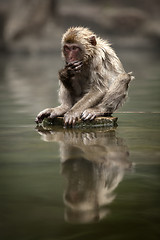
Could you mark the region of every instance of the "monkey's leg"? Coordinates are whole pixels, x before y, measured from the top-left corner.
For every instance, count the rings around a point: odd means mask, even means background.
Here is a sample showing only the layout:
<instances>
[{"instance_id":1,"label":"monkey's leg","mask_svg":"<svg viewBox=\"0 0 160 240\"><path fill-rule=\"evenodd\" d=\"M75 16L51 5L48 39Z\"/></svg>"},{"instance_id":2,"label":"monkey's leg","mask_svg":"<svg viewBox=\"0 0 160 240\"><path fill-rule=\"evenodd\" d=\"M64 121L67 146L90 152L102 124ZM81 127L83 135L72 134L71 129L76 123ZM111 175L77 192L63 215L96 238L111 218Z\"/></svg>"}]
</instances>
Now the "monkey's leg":
<instances>
[{"instance_id":1,"label":"monkey's leg","mask_svg":"<svg viewBox=\"0 0 160 240\"><path fill-rule=\"evenodd\" d=\"M64 123L65 125L69 124L70 125L74 125L77 119L78 120L81 116L82 114L86 109L91 108L97 104L97 102L99 103L103 98L105 94L104 92L97 89L92 88L87 94L83 96L83 98L78 101L64 116Z\"/></svg>"},{"instance_id":2,"label":"monkey's leg","mask_svg":"<svg viewBox=\"0 0 160 240\"><path fill-rule=\"evenodd\" d=\"M132 74L130 73L122 73L124 74L119 74L119 75L116 80L111 86L109 90L104 97L102 103L98 106L103 109L104 108L106 113L110 113L110 114L114 112L114 111L118 109L118 107L122 105L125 100L127 96L128 88L130 81L134 79L134 77L130 75Z\"/></svg>"},{"instance_id":3,"label":"monkey's leg","mask_svg":"<svg viewBox=\"0 0 160 240\"><path fill-rule=\"evenodd\" d=\"M96 117L101 116L103 116L107 114L110 115L122 104L126 97L129 83L133 78L131 75L131 73L127 74L125 73L119 75L116 81L111 87L105 95L101 103L96 106L92 108L89 108L84 111L81 116L81 119L86 120L92 120Z\"/></svg>"}]
</instances>

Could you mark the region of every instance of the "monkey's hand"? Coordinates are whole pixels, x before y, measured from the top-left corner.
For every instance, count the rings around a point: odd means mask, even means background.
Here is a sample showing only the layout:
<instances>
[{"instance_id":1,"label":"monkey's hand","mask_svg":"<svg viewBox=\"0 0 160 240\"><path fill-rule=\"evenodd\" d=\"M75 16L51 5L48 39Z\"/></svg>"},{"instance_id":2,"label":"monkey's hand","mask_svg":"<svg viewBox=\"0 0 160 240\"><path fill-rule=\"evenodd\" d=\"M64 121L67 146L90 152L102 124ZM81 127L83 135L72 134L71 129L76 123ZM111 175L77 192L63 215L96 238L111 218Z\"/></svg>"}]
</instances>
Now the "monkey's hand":
<instances>
[{"instance_id":1,"label":"monkey's hand","mask_svg":"<svg viewBox=\"0 0 160 240\"><path fill-rule=\"evenodd\" d=\"M75 62L68 63L66 66L67 70L69 75L76 75L76 74L81 72L81 69L83 65L82 61L73 61Z\"/></svg>"},{"instance_id":2,"label":"monkey's hand","mask_svg":"<svg viewBox=\"0 0 160 240\"><path fill-rule=\"evenodd\" d=\"M77 120L80 119L81 113L80 111L75 111L69 110L64 116L64 124L65 126L69 125L74 126Z\"/></svg>"},{"instance_id":3,"label":"monkey's hand","mask_svg":"<svg viewBox=\"0 0 160 240\"><path fill-rule=\"evenodd\" d=\"M57 110L56 112L56 108L48 108L46 109L45 109L38 114L35 120L36 123L39 124L37 123L42 123L42 122L44 118L49 118L47 117L52 118L54 118L60 115L60 114Z\"/></svg>"},{"instance_id":4,"label":"monkey's hand","mask_svg":"<svg viewBox=\"0 0 160 240\"><path fill-rule=\"evenodd\" d=\"M80 61L74 61L76 62L66 64L65 68L59 71L59 76L62 82L65 82L74 77L77 73L81 72L81 70L83 63Z\"/></svg>"}]
</instances>

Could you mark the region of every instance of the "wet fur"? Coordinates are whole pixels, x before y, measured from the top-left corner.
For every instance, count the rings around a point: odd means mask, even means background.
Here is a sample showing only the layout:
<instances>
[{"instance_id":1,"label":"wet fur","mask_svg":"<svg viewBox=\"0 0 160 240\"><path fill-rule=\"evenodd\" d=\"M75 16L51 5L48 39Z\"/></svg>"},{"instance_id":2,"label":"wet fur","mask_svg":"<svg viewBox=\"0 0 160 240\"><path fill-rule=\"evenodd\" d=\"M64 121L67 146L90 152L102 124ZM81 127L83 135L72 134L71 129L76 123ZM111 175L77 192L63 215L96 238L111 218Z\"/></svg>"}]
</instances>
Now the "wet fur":
<instances>
[{"instance_id":1,"label":"wet fur","mask_svg":"<svg viewBox=\"0 0 160 240\"><path fill-rule=\"evenodd\" d=\"M104 92L103 100L100 105L101 109L105 112L109 113L113 113L118 107L122 105L127 96L127 92L129 83L134 77L130 74L132 73L127 74L124 69L119 59L114 51L111 47L108 41L104 40L97 36L87 28L78 27L74 28L69 28L62 38L62 47L66 43L78 43L83 46L84 52L84 66L82 70L80 75L77 75L76 81L79 82L79 87L81 88L80 95L82 96L90 90L90 88L98 89L99 91ZM97 43L94 47L89 41L90 37L94 35ZM63 104L63 91L60 91L60 100ZM74 103L77 101L75 99ZM89 107L96 106L93 105ZM76 92L76 86L75 88Z\"/></svg>"},{"instance_id":2,"label":"wet fur","mask_svg":"<svg viewBox=\"0 0 160 240\"><path fill-rule=\"evenodd\" d=\"M79 27L73 27L68 29L62 38L62 49L65 44L78 44L82 52L83 60L82 59L83 64L79 71L75 72L74 63L71 66L71 75L67 63L62 70L59 71L60 88L59 91L59 99L62 104L58 107L45 109L38 114L36 121L38 123L42 121L46 117L54 118L58 116L64 116L64 125L74 125L76 120L80 118L84 120L90 119L91 120L98 116L102 116L107 114L111 114L119 108L127 97L128 88L130 81L134 78L131 73L126 73L118 57L107 41L100 38L87 28ZM62 50L62 56L64 56Z\"/></svg>"}]
</instances>

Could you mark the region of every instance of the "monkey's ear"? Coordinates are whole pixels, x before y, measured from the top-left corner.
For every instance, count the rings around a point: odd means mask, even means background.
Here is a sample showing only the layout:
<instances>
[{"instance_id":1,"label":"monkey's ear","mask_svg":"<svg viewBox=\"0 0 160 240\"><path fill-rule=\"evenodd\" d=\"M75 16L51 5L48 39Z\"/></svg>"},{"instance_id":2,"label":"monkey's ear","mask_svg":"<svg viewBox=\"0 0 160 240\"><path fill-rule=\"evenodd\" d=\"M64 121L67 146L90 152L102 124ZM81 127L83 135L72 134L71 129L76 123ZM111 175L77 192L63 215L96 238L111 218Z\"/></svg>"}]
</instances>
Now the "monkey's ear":
<instances>
[{"instance_id":1,"label":"monkey's ear","mask_svg":"<svg viewBox=\"0 0 160 240\"><path fill-rule=\"evenodd\" d=\"M89 42L94 46L96 46L97 42L95 36L93 35L89 38Z\"/></svg>"}]
</instances>

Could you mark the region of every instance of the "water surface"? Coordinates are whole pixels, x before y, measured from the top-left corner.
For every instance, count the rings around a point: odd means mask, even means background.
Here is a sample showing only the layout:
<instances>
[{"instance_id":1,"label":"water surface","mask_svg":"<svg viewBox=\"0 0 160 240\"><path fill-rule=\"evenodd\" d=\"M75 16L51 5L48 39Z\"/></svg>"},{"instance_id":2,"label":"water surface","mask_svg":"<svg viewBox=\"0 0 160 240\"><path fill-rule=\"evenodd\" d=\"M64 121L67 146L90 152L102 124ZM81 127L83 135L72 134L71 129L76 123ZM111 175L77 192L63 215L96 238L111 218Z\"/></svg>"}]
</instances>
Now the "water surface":
<instances>
[{"instance_id":1,"label":"water surface","mask_svg":"<svg viewBox=\"0 0 160 240\"><path fill-rule=\"evenodd\" d=\"M160 209L159 205L160 199L160 121L159 106L160 70L159 66L160 60L155 53L134 51L118 51L128 71L133 70L137 79L132 83L129 94L129 99L122 109L113 115L118 117L118 127L114 129L95 129L71 130L57 129L49 131L45 129L36 129L34 119L38 112L46 107L58 105L57 92L58 86L57 73L62 64L60 57L56 54L52 56L34 57L20 57L4 58L0 60L0 109L1 113L0 124L0 233L1 239L14 239L18 240L33 239L43 240L84 239L123 239L160 239Z\"/></svg>"}]
</instances>

